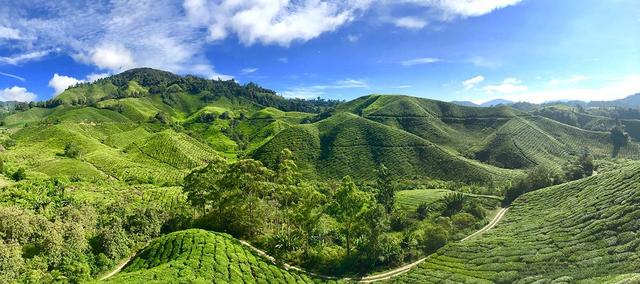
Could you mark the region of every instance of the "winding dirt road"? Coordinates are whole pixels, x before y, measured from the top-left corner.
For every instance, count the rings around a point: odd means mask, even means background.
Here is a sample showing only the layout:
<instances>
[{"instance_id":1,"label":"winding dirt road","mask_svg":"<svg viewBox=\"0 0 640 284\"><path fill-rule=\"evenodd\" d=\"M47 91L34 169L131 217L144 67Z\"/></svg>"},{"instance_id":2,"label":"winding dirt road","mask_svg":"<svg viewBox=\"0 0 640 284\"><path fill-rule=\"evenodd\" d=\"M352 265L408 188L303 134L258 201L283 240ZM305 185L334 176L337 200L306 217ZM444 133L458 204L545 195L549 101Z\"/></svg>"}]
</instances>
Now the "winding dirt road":
<instances>
[{"instance_id":1,"label":"winding dirt road","mask_svg":"<svg viewBox=\"0 0 640 284\"><path fill-rule=\"evenodd\" d=\"M113 276L122 270L131 260L135 255L135 254L123 261L113 270L99 279L101 281L105 280Z\"/></svg>"},{"instance_id":2,"label":"winding dirt road","mask_svg":"<svg viewBox=\"0 0 640 284\"><path fill-rule=\"evenodd\" d=\"M414 267L425 261L430 256L427 256L416 261L383 273L377 274L356 279L348 278L340 278L340 280L351 281L356 281L362 283L369 283L386 280L400 275L405 273ZM459 241L463 242L481 234L495 227L505 215L509 208L501 208L491 222L481 229ZM249 243L243 240L239 240L240 243L263 257L276 264L276 259L266 253L266 252L255 247ZM288 270L296 270L314 276L325 279L331 279L335 280L338 279L337 277L322 275L307 271L298 267L284 264L284 268ZM131 256L120 264L112 271L99 280L104 280L116 274L129 263L133 256Z\"/></svg>"}]
</instances>

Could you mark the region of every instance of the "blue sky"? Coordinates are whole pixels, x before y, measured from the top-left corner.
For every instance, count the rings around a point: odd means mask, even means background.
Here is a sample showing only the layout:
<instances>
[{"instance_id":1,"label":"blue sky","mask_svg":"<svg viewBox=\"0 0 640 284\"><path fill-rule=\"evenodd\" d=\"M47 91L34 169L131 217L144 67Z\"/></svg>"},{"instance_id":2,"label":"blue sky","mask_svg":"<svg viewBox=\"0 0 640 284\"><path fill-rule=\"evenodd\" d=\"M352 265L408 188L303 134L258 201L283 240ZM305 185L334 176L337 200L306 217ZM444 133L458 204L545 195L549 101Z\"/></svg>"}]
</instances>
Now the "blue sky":
<instances>
[{"instance_id":1,"label":"blue sky","mask_svg":"<svg viewBox=\"0 0 640 284\"><path fill-rule=\"evenodd\" d=\"M604 100L620 98L640 91L640 0L368 0L335 1L304 0L184 0L136 1L118 0L86 1L2 0L0 7L0 100L45 100L80 81L89 81L135 67L152 67L180 74L194 74L209 78L233 78L241 83L256 82L287 97L350 99L372 93L406 94L443 100L467 100L481 102L496 98L537 102L561 99Z\"/></svg>"}]
</instances>

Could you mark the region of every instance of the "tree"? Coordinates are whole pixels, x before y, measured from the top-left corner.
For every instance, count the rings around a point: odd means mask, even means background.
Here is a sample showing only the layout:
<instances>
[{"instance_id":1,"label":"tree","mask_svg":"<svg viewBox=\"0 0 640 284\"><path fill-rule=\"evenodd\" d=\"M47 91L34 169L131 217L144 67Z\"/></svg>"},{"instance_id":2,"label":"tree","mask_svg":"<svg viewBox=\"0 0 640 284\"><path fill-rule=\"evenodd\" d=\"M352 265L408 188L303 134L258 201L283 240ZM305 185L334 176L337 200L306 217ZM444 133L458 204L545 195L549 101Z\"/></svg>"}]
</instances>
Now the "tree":
<instances>
[{"instance_id":1,"label":"tree","mask_svg":"<svg viewBox=\"0 0 640 284\"><path fill-rule=\"evenodd\" d=\"M565 170L565 175L568 180L575 180L590 176L593 174L594 169L594 165L593 158L586 147L580 156L572 163L567 166Z\"/></svg>"},{"instance_id":2,"label":"tree","mask_svg":"<svg viewBox=\"0 0 640 284\"><path fill-rule=\"evenodd\" d=\"M436 224L428 223L421 228L421 231L418 237L418 244L422 249L425 253L429 254L434 252L438 249L444 246L448 241L449 236L447 230L441 226Z\"/></svg>"},{"instance_id":3,"label":"tree","mask_svg":"<svg viewBox=\"0 0 640 284\"><path fill-rule=\"evenodd\" d=\"M375 265L383 250L383 245L381 242L381 237L388 227L388 216L384 207L380 204L375 204L363 214L363 218L366 225L366 249L365 253L370 261L367 262L372 266Z\"/></svg>"},{"instance_id":4,"label":"tree","mask_svg":"<svg viewBox=\"0 0 640 284\"><path fill-rule=\"evenodd\" d=\"M218 207L225 218L229 218L224 223L225 229L237 234L251 236L260 230L265 220L262 215L264 207L262 198L272 194L274 188L273 184L269 183L273 177L274 173L263 165L260 161L249 159L244 159L231 164L218 183L221 190L217 191L223 195L213 197L220 200Z\"/></svg>"},{"instance_id":5,"label":"tree","mask_svg":"<svg viewBox=\"0 0 640 284\"><path fill-rule=\"evenodd\" d=\"M383 205L385 209L388 214L392 212L395 202L395 191L392 182L391 176L389 170L383 165L385 164L380 164L379 168L377 171L377 187L378 191L376 195L376 199L378 203Z\"/></svg>"},{"instance_id":6,"label":"tree","mask_svg":"<svg viewBox=\"0 0 640 284\"><path fill-rule=\"evenodd\" d=\"M69 142L65 144L63 155L66 157L72 158L76 158L80 156L81 151L79 146L74 142Z\"/></svg>"},{"instance_id":7,"label":"tree","mask_svg":"<svg viewBox=\"0 0 640 284\"><path fill-rule=\"evenodd\" d=\"M443 215L447 216L451 216L458 212L460 212L463 208L464 204L466 200L466 196L462 193L456 192L452 193L450 193L445 196L443 200L444 206L444 210Z\"/></svg>"},{"instance_id":8,"label":"tree","mask_svg":"<svg viewBox=\"0 0 640 284\"><path fill-rule=\"evenodd\" d=\"M560 183L563 181L562 177L557 173L551 169L540 165L528 171L527 175L505 191L505 196L503 200L503 206L507 206L521 195L528 192Z\"/></svg>"},{"instance_id":9,"label":"tree","mask_svg":"<svg viewBox=\"0 0 640 284\"><path fill-rule=\"evenodd\" d=\"M612 145L613 143L613 149L612 156L615 157L618 155L620 148L625 146L627 145L629 141L629 137L628 133L625 132L624 127L622 124L618 124L610 130L610 134Z\"/></svg>"},{"instance_id":10,"label":"tree","mask_svg":"<svg viewBox=\"0 0 640 284\"><path fill-rule=\"evenodd\" d=\"M191 204L193 206L201 209L204 216L207 212L207 206L209 206L217 201L216 196L219 196L220 187L218 186L218 182L222 176L227 166L225 161L216 157L204 168L195 170L185 177L183 185L183 191L187 194L187 199Z\"/></svg>"},{"instance_id":11,"label":"tree","mask_svg":"<svg viewBox=\"0 0 640 284\"><path fill-rule=\"evenodd\" d=\"M335 194L335 200L333 204L333 211L336 218L342 225L342 230L346 240L346 247L347 255L350 255L353 234L356 229L362 225L363 216L371 204L372 198L369 194L360 190L349 176L343 178L341 185Z\"/></svg>"}]
</instances>

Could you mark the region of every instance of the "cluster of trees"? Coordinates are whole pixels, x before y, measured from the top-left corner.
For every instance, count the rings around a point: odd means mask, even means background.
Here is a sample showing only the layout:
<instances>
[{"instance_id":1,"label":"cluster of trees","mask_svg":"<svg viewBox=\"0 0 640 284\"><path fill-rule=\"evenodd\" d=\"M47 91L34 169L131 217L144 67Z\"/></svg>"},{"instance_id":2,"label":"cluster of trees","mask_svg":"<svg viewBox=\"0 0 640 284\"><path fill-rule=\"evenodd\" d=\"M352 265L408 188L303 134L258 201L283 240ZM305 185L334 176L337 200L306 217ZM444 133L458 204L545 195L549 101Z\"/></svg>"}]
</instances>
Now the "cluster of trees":
<instances>
[{"instance_id":1,"label":"cluster of trees","mask_svg":"<svg viewBox=\"0 0 640 284\"><path fill-rule=\"evenodd\" d=\"M6 189L0 196L0 203L5 205L0 208L0 274L0 283L48 283L57 282L84 283L92 279L97 275L113 267L117 261L131 254L134 249L143 245L160 234L187 227L188 223L176 213L132 199L130 195L100 204L87 204L66 195L64 190L70 182L57 178L46 180L26 180Z\"/></svg>"},{"instance_id":2,"label":"cluster of trees","mask_svg":"<svg viewBox=\"0 0 640 284\"><path fill-rule=\"evenodd\" d=\"M576 160L565 165L561 171L543 165L539 165L529 170L525 176L516 182L510 187L505 190L503 205L507 206L522 194L532 191L550 186L591 176L594 173L595 167L593 158L587 149L583 149L582 153L578 156Z\"/></svg>"},{"instance_id":3,"label":"cluster of trees","mask_svg":"<svg viewBox=\"0 0 640 284\"><path fill-rule=\"evenodd\" d=\"M378 179L372 184L358 183L348 176L337 182L324 183L304 181L300 177L290 151L285 149L275 167L271 170L258 161L247 158L228 165L221 160L211 162L207 167L193 172L184 179L184 190L190 203L201 213L193 225L197 227L229 233L240 238L248 239L266 249L279 260L291 262L327 273L367 270L376 266L395 265L434 251L445 244L455 231L471 226L485 216L477 217L462 211L467 201L456 196L442 209L429 209L420 219L396 207L394 182L387 168L381 166L378 170ZM449 216L443 216L442 210L446 211Z\"/></svg>"}]
</instances>

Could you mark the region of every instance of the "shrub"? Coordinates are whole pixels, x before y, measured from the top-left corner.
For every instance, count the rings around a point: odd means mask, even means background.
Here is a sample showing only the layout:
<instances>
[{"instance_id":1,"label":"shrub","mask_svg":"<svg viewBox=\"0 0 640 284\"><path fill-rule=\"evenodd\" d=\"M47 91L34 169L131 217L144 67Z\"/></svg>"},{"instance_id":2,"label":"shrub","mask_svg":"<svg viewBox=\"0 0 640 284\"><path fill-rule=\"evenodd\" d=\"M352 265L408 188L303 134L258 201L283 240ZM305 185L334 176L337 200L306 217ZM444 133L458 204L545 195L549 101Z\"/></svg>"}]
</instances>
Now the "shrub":
<instances>
[{"instance_id":1,"label":"shrub","mask_svg":"<svg viewBox=\"0 0 640 284\"><path fill-rule=\"evenodd\" d=\"M462 229L468 227L474 223L475 223L475 219L473 215L466 213L460 213L453 215L451 218L452 223L459 229Z\"/></svg>"},{"instance_id":2,"label":"shrub","mask_svg":"<svg viewBox=\"0 0 640 284\"><path fill-rule=\"evenodd\" d=\"M423 226L419 235L418 236L418 243L424 252L428 254L434 252L438 249L442 247L448 242L449 236L447 230L441 226L436 224L428 223Z\"/></svg>"},{"instance_id":3,"label":"shrub","mask_svg":"<svg viewBox=\"0 0 640 284\"><path fill-rule=\"evenodd\" d=\"M26 179L26 172L24 168L20 168L15 172L13 173L12 177L14 181L20 181Z\"/></svg>"},{"instance_id":4,"label":"shrub","mask_svg":"<svg viewBox=\"0 0 640 284\"><path fill-rule=\"evenodd\" d=\"M80 156L80 150L79 146L75 143L74 142L70 142L65 145L63 156L71 158L76 158Z\"/></svg>"},{"instance_id":5,"label":"shrub","mask_svg":"<svg viewBox=\"0 0 640 284\"><path fill-rule=\"evenodd\" d=\"M405 211L399 210L395 210L392 214L390 219L391 225L391 229L395 231L401 231L407 228L410 224L410 222L407 215Z\"/></svg>"},{"instance_id":6,"label":"shrub","mask_svg":"<svg viewBox=\"0 0 640 284\"><path fill-rule=\"evenodd\" d=\"M424 202L420 204L419 205L416 210L416 214L418 219L420 220L424 220L427 216L433 209L430 205L425 202Z\"/></svg>"}]
</instances>

